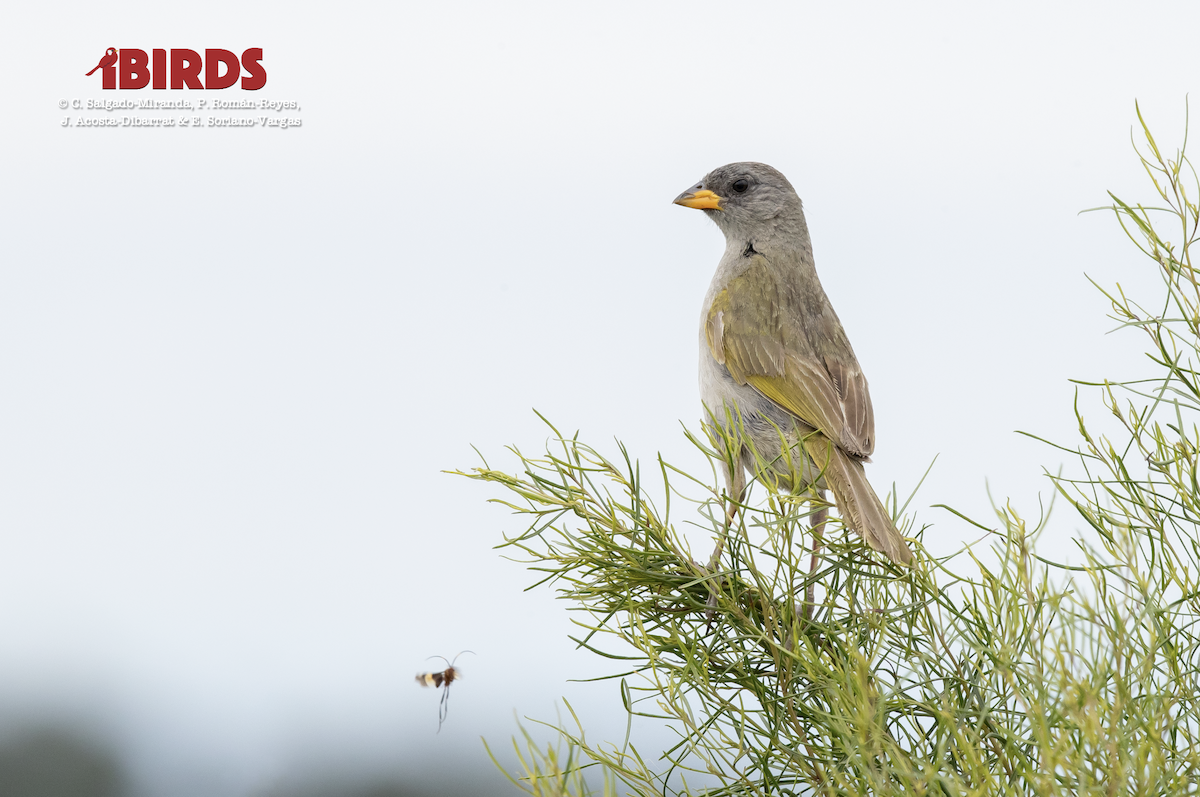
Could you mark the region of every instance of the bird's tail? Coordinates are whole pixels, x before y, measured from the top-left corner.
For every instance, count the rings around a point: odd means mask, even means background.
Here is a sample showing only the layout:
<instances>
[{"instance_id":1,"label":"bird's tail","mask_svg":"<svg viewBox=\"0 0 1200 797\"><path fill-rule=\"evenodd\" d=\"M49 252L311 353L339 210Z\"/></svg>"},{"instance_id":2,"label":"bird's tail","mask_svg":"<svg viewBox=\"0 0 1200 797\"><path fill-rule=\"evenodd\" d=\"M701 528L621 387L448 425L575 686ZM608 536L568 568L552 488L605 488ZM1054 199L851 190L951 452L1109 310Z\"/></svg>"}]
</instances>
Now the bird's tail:
<instances>
[{"instance_id":1,"label":"bird's tail","mask_svg":"<svg viewBox=\"0 0 1200 797\"><path fill-rule=\"evenodd\" d=\"M95 72L96 70L102 68L98 65L95 67L84 76L89 76Z\"/></svg>"},{"instance_id":2,"label":"bird's tail","mask_svg":"<svg viewBox=\"0 0 1200 797\"><path fill-rule=\"evenodd\" d=\"M808 435L804 442L805 450L824 474L826 483L832 490L843 522L862 536L873 549L883 552L893 563L908 564L912 558L912 553L884 506L867 480L862 463L848 455L821 434Z\"/></svg>"}]
</instances>

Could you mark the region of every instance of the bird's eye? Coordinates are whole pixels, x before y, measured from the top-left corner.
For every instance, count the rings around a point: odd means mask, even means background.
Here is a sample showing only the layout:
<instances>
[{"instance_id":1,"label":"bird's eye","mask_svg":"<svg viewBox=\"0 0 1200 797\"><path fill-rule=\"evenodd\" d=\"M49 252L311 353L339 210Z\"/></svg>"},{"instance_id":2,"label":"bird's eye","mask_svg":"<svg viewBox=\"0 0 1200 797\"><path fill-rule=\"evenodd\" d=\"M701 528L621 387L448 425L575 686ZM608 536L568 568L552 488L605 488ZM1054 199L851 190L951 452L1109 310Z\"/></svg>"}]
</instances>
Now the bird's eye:
<instances>
[{"instance_id":1,"label":"bird's eye","mask_svg":"<svg viewBox=\"0 0 1200 797\"><path fill-rule=\"evenodd\" d=\"M748 189L749 185L748 181L744 179L739 179L732 184L732 187L735 192L739 194L744 193Z\"/></svg>"}]
</instances>

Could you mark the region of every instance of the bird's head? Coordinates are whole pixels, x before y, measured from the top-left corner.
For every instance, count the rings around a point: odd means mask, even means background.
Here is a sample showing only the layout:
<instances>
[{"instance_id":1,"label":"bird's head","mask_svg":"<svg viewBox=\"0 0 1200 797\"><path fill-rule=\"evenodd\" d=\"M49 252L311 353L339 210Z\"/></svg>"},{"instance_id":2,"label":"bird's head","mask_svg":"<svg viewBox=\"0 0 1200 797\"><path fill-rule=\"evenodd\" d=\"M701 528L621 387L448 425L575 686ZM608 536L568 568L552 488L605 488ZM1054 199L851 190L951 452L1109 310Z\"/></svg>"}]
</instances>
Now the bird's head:
<instances>
[{"instance_id":1,"label":"bird's head","mask_svg":"<svg viewBox=\"0 0 1200 797\"><path fill-rule=\"evenodd\" d=\"M703 210L729 238L751 238L763 230L798 221L803 224L801 202L791 184L783 174L766 164L751 162L738 162L719 167L705 176L701 182L686 191L674 200L675 204Z\"/></svg>"}]
</instances>

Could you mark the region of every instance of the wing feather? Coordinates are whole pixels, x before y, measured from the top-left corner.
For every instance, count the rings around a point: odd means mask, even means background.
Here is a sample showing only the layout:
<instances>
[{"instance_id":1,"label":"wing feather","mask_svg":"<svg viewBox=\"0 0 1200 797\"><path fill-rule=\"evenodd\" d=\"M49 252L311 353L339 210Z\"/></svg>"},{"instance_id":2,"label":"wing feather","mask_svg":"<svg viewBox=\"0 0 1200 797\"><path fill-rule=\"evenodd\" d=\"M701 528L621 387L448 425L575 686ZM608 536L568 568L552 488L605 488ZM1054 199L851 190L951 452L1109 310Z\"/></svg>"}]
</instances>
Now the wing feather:
<instances>
[{"instance_id":1,"label":"wing feather","mask_svg":"<svg viewBox=\"0 0 1200 797\"><path fill-rule=\"evenodd\" d=\"M707 315L706 338L712 356L727 369L736 382L753 386L758 392L823 433L852 456L867 458L874 448L874 418L867 384L835 315L827 335L838 336L837 347L821 345L826 341L810 340L801 321L806 310L798 304L794 293L782 292L767 260L760 256L716 296ZM818 355L818 350L842 347L850 356Z\"/></svg>"}]
</instances>

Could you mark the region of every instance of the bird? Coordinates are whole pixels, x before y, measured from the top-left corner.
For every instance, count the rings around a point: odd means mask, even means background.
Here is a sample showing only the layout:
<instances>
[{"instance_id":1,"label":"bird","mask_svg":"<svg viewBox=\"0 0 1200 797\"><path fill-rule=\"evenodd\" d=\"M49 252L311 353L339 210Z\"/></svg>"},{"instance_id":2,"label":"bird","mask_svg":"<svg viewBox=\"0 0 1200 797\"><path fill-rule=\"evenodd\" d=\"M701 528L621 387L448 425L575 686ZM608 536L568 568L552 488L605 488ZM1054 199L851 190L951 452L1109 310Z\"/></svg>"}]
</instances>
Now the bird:
<instances>
[{"instance_id":1,"label":"bird","mask_svg":"<svg viewBox=\"0 0 1200 797\"><path fill-rule=\"evenodd\" d=\"M96 66L85 75L90 76L98 69L111 66L115 64L118 56L118 52L116 48L109 47Z\"/></svg>"},{"instance_id":2,"label":"bird","mask_svg":"<svg viewBox=\"0 0 1200 797\"><path fill-rule=\"evenodd\" d=\"M713 439L731 441L723 473L731 503L726 530L744 497L747 471L758 480L796 494L813 488L824 507L824 489L831 489L843 523L895 564L910 564L913 554L867 479L863 466L875 448L875 424L868 384L841 323L819 281L801 201L791 183L777 170L763 163L741 162L720 166L673 200L676 205L702 210L725 235L726 246L702 305L699 339L700 354L699 379L707 426L718 432ZM821 507L809 516L813 531L813 565L815 569L827 509ZM712 560L715 565L725 539L722 535Z\"/></svg>"}]
</instances>

